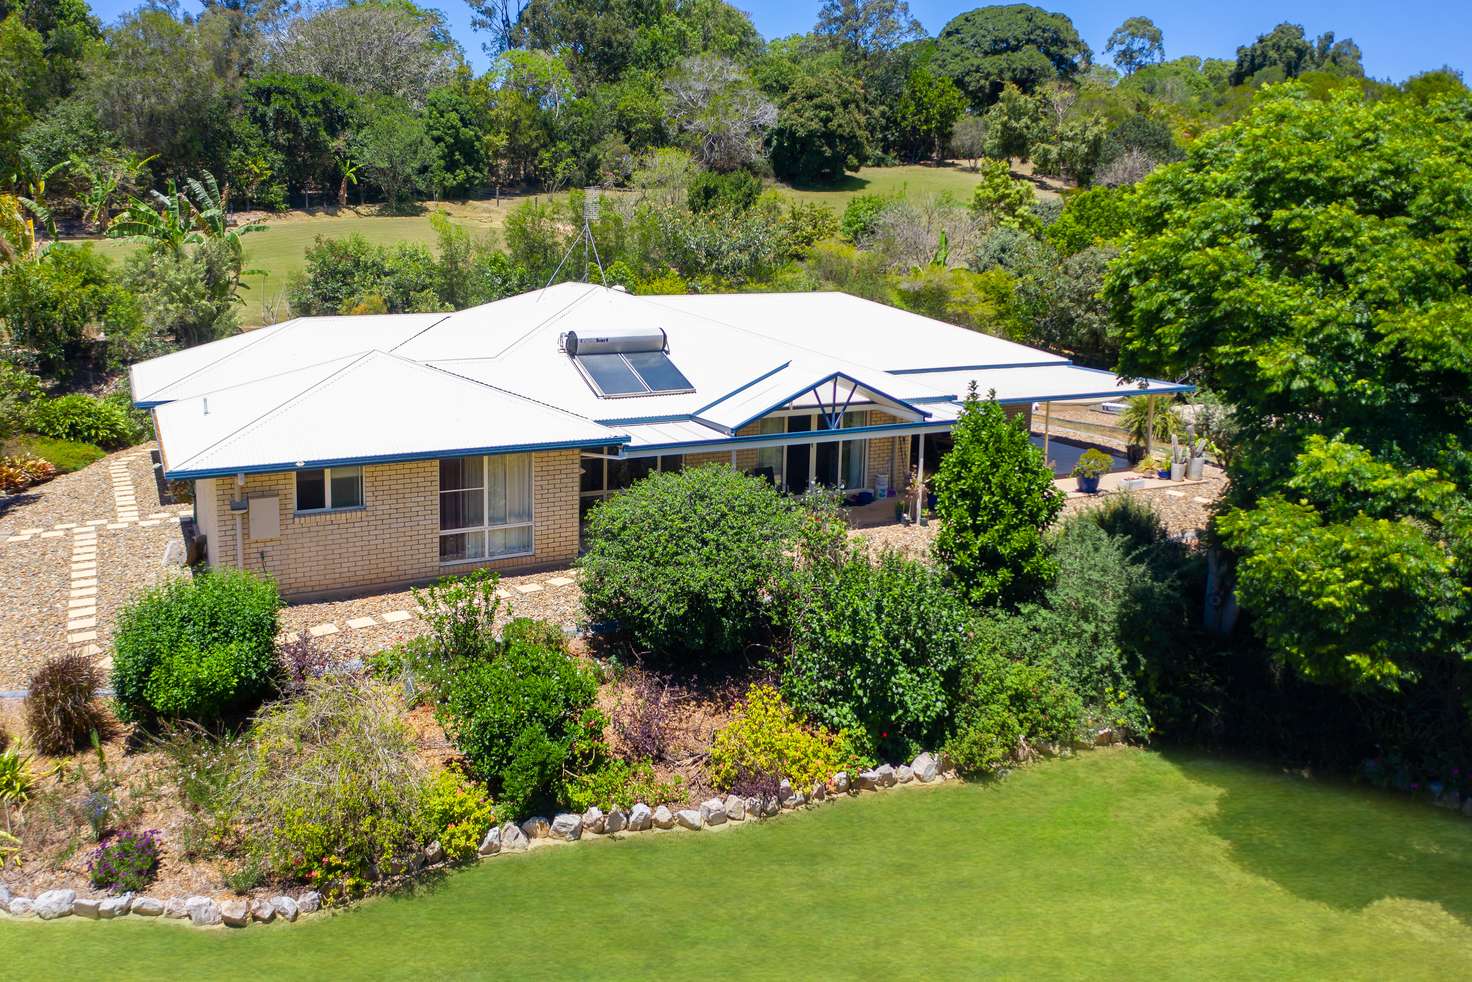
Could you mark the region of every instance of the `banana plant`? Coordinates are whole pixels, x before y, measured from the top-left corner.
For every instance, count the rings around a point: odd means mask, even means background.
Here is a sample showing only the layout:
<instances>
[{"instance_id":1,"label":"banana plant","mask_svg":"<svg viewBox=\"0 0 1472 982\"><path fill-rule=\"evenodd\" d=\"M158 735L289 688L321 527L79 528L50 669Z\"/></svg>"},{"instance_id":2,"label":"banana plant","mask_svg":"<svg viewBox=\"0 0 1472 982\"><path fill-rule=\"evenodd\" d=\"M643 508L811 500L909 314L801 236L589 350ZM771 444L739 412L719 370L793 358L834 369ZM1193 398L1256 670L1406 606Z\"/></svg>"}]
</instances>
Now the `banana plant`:
<instances>
[{"instance_id":1,"label":"banana plant","mask_svg":"<svg viewBox=\"0 0 1472 982\"><path fill-rule=\"evenodd\" d=\"M0 224L8 224L13 220L19 222L19 230L14 233L4 232L3 237L9 241L9 247L3 251L11 253L10 261L34 255L40 245L35 226L38 221L46 234L55 239L56 229L51 212L45 203L47 181L69 164L64 160L38 172L27 166L26 170L11 175L10 184L20 192L4 196L12 202L6 215L0 215Z\"/></svg>"},{"instance_id":2,"label":"banana plant","mask_svg":"<svg viewBox=\"0 0 1472 982\"><path fill-rule=\"evenodd\" d=\"M113 204L119 193L138 179L144 169L157 155L142 158L131 152L122 155L106 152L96 158L89 159L73 156L70 160L71 169L85 179L85 187L78 196L84 222L93 225L102 233L106 233Z\"/></svg>"},{"instance_id":3,"label":"banana plant","mask_svg":"<svg viewBox=\"0 0 1472 982\"><path fill-rule=\"evenodd\" d=\"M194 209L193 220L195 230L203 235L205 239L224 243L232 257L232 291L244 287L240 277L258 274L259 270L243 270L244 255L241 237L246 234L263 230L266 226L254 222L234 227L230 224L225 200L213 175L205 171L200 179L188 178L189 196Z\"/></svg>"},{"instance_id":4,"label":"banana plant","mask_svg":"<svg viewBox=\"0 0 1472 982\"><path fill-rule=\"evenodd\" d=\"M183 256L187 245L202 241L202 237L194 226L193 208L188 199L171 181L166 194L152 189L149 193L151 201L132 196L124 209L113 220L106 233L108 238L128 238L142 240L164 249L176 256Z\"/></svg>"}]
</instances>

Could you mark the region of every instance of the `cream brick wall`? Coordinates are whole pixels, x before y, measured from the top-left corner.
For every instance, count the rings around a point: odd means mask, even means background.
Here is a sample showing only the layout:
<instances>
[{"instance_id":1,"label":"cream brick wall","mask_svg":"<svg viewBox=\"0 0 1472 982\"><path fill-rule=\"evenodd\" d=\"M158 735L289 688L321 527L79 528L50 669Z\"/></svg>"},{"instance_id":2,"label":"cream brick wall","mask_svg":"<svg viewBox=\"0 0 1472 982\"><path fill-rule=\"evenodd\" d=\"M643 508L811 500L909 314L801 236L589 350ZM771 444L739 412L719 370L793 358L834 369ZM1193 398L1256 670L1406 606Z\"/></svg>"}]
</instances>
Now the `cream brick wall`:
<instances>
[{"instance_id":1,"label":"cream brick wall","mask_svg":"<svg viewBox=\"0 0 1472 982\"><path fill-rule=\"evenodd\" d=\"M280 537L263 541L250 539L249 516L241 514L244 568L275 577L283 594L290 597L359 590L428 580L482 566L499 570L519 570L568 564L577 556L579 533L578 510L579 452L572 450L533 454L533 553L529 556L442 566L438 558L439 461L433 460L364 466L364 508L348 511L295 515L295 472L246 475L244 497L276 495L280 519ZM216 543L212 553L218 566L235 566L237 554L235 516L228 503L243 491L232 477L215 480L217 528L204 530Z\"/></svg>"}]
</instances>

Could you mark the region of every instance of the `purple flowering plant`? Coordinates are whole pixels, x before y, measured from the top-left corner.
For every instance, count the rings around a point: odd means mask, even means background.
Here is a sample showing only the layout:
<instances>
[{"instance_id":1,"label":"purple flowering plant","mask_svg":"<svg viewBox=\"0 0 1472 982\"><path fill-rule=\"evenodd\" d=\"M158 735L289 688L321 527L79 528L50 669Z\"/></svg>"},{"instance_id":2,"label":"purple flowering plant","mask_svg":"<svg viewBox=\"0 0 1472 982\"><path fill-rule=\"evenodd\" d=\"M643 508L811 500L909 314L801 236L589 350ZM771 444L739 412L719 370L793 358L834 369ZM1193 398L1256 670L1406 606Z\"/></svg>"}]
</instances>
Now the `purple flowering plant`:
<instances>
[{"instance_id":1,"label":"purple flowering plant","mask_svg":"<svg viewBox=\"0 0 1472 982\"><path fill-rule=\"evenodd\" d=\"M87 871L94 887L116 893L137 892L146 887L156 875L160 863L159 830L140 831L123 831L109 836L98 846L88 864Z\"/></svg>"}]
</instances>

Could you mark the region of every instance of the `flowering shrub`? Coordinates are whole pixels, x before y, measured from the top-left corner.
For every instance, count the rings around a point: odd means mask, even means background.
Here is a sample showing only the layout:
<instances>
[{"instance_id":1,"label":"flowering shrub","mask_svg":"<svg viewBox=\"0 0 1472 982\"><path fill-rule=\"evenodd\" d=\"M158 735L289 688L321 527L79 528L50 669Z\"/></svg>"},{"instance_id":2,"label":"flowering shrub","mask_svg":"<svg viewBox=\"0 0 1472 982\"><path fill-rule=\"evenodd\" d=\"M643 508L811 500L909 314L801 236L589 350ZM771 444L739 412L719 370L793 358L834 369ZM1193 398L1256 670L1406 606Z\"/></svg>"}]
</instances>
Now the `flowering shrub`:
<instances>
[{"instance_id":1,"label":"flowering shrub","mask_svg":"<svg viewBox=\"0 0 1472 982\"><path fill-rule=\"evenodd\" d=\"M425 792L424 807L428 839L438 839L450 863L473 859L483 834L497 821L495 807L488 793L457 770L444 770L429 781Z\"/></svg>"},{"instance_id":2,"label":"flowering shrub","mask_svg":"<svg viewBox=\"0 0 1472 982\"><path fill-rule=\"evenodd\" d=\"M51 463L39 458L27 456L0 456L0 491L8 493L18 493L33 485L48 480L55 475L56 469Z\"/></svg>"},{"instance_id":3,"label":"flowering shrub","mask_svg":"<svg viewBox=\"0 0 1472 982\"><path fill-rule=\"evenodd\" d=\"M802 724L777 690L769 685L753 685L736 708L730 721L717 732L710 753L710 774L714 786L729 790L740 780L751 780L755 776L788 778L796 788L808 789L817 781L825 781L839 770L855 771L865 765L848 734Z\"/></svg>"},{"instance_id":4,"label":"flowering shrub","mask_svg":"<svg viewBox=\"0 0 1472 982\"><path fill-rule=\"evenodd\" d=\"M136 892L145 888L155 877L159 864L159 833L156 829L141 832L129 831L121 832L109 837L98 846L86 868L93 886L114 893Z\"/></svg>"}]
</instances>

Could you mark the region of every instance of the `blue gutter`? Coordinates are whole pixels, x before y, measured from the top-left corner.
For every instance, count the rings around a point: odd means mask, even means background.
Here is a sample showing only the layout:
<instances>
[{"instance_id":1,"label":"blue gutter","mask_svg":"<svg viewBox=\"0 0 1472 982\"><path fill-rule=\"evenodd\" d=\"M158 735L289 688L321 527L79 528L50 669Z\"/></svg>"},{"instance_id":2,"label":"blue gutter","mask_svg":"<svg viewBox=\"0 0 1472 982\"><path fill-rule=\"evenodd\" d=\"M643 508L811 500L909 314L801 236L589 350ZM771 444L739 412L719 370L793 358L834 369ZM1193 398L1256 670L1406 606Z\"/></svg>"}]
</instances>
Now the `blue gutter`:
<instances>
[{"instance_id":1,"label":"blue gutter","mask_svg":"<svg viewBox=\"0 0 1472 982\"><path fill-rule=\"evenodd\" d=\"M631 437L623 435L600 439L588 439L408 453L360 457L337 458L213 469L166 471L165 476L172 480L196 479L233 476L239 474L288 472L329 467L351 466L414 461L429 459L452 458L565 449L575 449L621 445L631 442Z\"/></svg>"},{"instance_id":2,"label":"blue gutter","mask_svg":"<svg viewBox=\"0 0 1472 982\"><path fill-rule=\"evenodd\" d=\"M885 370L887 374L898 375L923 374L959 371L992 370L1038 367L1049 367L1065 365L1075 367L1072 362L1065 360L1051 360L1047 361L951 366L928 368L892 369Z\"/></svg>"}]
</instances>

